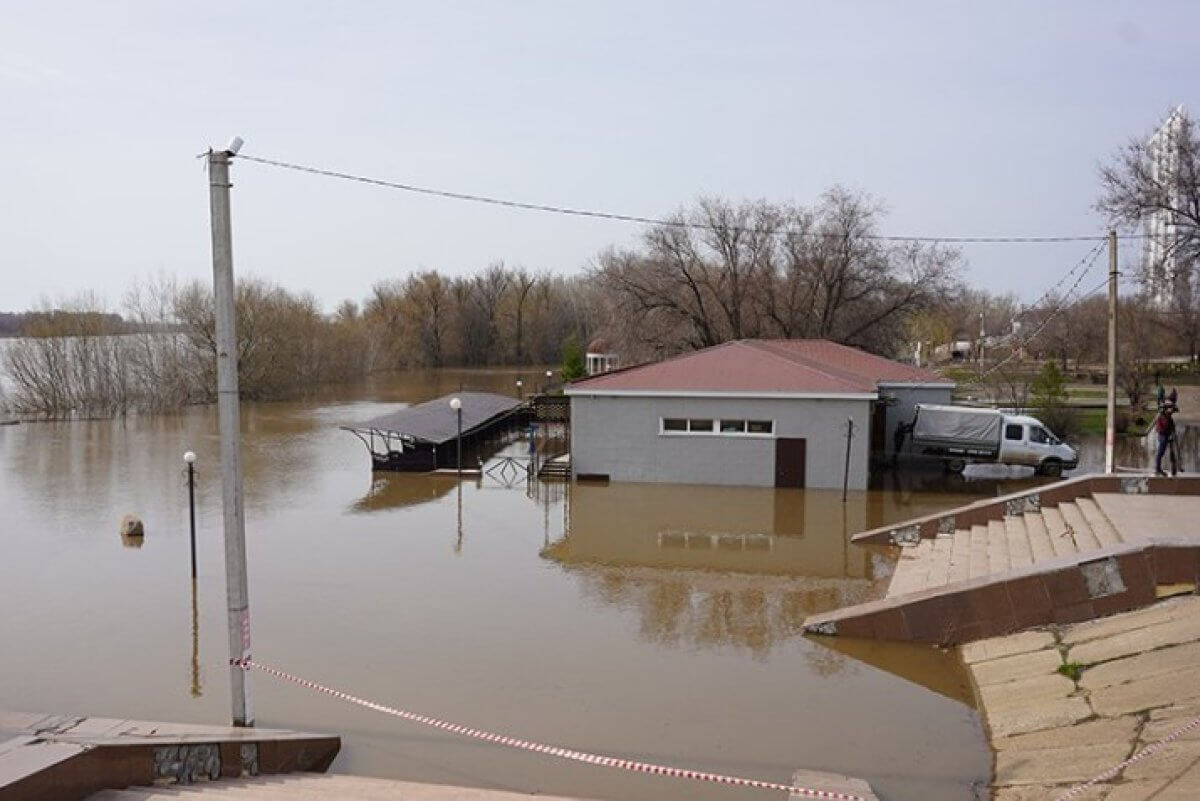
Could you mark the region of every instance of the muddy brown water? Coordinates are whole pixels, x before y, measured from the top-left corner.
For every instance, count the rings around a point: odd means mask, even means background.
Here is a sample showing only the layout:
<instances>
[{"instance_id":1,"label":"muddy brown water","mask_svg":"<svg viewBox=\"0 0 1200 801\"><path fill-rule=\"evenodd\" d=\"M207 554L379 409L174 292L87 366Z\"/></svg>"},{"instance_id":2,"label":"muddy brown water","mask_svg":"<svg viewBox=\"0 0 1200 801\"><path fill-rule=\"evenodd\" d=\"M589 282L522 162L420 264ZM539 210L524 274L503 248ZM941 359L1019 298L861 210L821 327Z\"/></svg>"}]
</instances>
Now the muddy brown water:
<instances>
[{"instance_id":1,"label":"muddy brown water","mask_svg":"<svg viewBox=\"0 0 1200 801\"><path fill-rule=\"evenodd\" d=\"M517 373L443 372L390 376L301 403L244 405L247 529L254 653L258 660L371 699L500 732L581 749L783 782L799 767L863 776L890 801L965 800L989 772L990 756L962 671L952 657L929 648L804 638L799 629L806 615L878 595L890 571L889 553L848 544L853 532L1026 486L1034 480L1012 471L972 471L966 480L933 474L885 477L873 491L852 493L845 505L837 492L636 485L509 485L491 476L460 482L449 476L371 475L362 443L336 427L460 387L511 391ZM213 723L229 719L216 411L204 407L179 415L100 422L39 423L0 428L0 588L0 706L17 709ZM254 674L251 688L259 725L343 734L337 771L592 798L689 799L775 798L774 794L634 775L507 750L414 726ZM195 631L188 561L187 498L181 455L197 452L199 556ZM117 523L128 512L145 520L145 540L122 542ZM1124 443L1121 460L1146 460L1146 445ZM1094 442L1085 448L1085 464L1099 463Z\"/></svg>"}]
</instances>

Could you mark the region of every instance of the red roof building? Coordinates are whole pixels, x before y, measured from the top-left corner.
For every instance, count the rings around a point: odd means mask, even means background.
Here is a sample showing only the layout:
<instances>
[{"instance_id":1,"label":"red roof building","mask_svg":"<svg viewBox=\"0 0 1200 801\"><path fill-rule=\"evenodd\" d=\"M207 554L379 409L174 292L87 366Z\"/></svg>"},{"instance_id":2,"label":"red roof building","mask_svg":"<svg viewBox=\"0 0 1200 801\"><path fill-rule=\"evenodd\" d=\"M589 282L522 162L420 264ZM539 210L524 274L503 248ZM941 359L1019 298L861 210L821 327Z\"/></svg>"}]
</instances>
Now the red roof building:
<instances>
[{"instance_id":1,"label":"red roof building","mask_svg":"<svg viewBox=\"0 0 1200 801\"><path fill-rule=\"evenodd\" d=\"M872 456L890 456L894 432L913 417L915 403L950 403L953 384L941 375L825 340L738 340L656 362L619 369L572 382L565 391L571 400L571 462L573 474L625 481L789 487L835 487L866 488Z\"/></svg>"}]
</instances>

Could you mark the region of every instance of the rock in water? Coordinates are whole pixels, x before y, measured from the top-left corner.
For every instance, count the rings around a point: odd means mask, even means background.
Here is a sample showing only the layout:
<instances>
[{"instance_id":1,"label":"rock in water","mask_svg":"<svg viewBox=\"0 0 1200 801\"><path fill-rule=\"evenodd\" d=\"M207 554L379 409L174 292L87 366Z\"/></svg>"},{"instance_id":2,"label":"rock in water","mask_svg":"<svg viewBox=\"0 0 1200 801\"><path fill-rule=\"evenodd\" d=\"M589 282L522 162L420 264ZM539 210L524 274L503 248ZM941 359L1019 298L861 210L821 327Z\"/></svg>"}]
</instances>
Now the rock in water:
<instances>
[{"instance_id":1,"label":"rock in water","mask_svg":"<svg viewBox=\"0 0 1200 801\"><path fill-rule=\"evenodd\" d=\"M120 526L120 533L123 538L130 537L135 537L139 538L144 536L144 529L143 522L136 516L129 514L122 518Z\"/></svg>"}]
</instances>

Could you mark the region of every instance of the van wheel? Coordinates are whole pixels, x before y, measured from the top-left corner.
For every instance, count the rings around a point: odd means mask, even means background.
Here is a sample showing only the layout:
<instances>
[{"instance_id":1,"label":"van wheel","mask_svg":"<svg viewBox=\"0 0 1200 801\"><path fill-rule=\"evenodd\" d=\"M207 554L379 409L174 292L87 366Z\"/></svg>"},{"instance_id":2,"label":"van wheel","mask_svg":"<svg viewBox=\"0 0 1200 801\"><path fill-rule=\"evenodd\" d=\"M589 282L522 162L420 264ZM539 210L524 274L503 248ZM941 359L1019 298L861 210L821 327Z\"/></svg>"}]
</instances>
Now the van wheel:
<instances>
[{"instance_id":1,"label":"van wheel","mask_svg":"<svg viewBox=\"0 0 1200 801\"><path fill-rule=\"evenodd\" d=\"M945 466L946 470L952 473L962 473L965 469L966 464L964 459L950 459L945 462Z\"/></svg>"},{"instance_id":2,"label":"van wheel","mask_svg":"<svg viewBox=\"0 0 1200 801\"><path fill-rule=\"evenodd\" d=\"M1050 477L1059 477L1062 473L1062 463L1056 460L1047 460L1038 466L1037 474Z\"/></svg>"}]
</instances>

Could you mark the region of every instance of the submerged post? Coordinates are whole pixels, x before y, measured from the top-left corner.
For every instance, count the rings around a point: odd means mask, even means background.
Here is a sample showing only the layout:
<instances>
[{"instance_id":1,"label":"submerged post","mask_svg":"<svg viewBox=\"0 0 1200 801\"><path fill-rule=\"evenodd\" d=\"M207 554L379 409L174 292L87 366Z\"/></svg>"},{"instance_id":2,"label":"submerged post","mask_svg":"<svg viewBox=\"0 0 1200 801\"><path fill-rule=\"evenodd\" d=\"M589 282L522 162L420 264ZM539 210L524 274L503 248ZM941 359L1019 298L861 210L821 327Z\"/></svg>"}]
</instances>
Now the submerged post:
<instances>
[{"instance_id":1,"label":"submerged post","mask_svg":"<svg viewBox=\"0 0 1200 801\"><path fill-rule=\"evenodd\" d=\"M842 503L847 502L848 484L848 479L850 466L851 452L851 446L853 434L854 422L852 418L848 418L848 426L846 438L846 444L845 463L843 485L843 492Z\"/></svg>"},{"instance_id":2,"label":"submerged post","mask_svg":"<svg viewBox=\"0 0 1200 801\"><path fill-rule=\"evenodd\" d=\"M188 492L189 502L190 540L191 574L194 583L197 577L196 554L196 531L194 485L194 463L196 459L195 453L191 451L186 451L183 457L187 467Z\"/></svg>"},{"instance_id":3,"label":"submerged post","mask_svg":"<svg viewBox=\"0 0 1200 801\"><path fill-rule=\"evenodd\" d=\"M227 150L208 152L212 238L214 300L216 324L217 387L222 489L232 712L233 726L250 727L254 722L243 661L250 658L250 638L240 437L237 343L235 320L235 290L232 259L229 167L231 158L241 146L241 140L235 137Z\"/></svg>"},{"instance_id":4,"label":"submerged post","mask_svg":"<svg viewBox=\"0 0 1200 801\"><path fill-rule=\"evenodd\" d=\"M1105 474L1113 474L1115 467L1115 409L1117 366L1117 330L1118 276L1117 239L1115 230L1110 230L1108 236L1109 263L1108 302L1108 371L1105 440Z\"/></svg>"}]
</instances>

